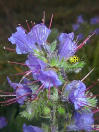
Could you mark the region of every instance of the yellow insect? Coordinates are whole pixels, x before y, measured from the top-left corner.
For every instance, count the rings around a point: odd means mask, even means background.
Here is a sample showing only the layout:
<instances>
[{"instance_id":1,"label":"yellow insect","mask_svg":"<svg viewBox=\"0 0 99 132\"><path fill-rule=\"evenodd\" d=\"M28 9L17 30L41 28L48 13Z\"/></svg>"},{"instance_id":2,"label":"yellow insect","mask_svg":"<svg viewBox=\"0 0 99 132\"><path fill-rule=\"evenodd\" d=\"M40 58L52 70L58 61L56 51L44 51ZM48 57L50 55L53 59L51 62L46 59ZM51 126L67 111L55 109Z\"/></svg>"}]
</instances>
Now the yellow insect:
<instances>
[{"instance_id":1,"label":"yellow insect","mask_svg":"<svg viewBox=\"0 0 99 132\"><path fill-rule=\"evenodd\" d=\"M80 59L80 58L76 56L73 56L69 58L69 62L74 63L78 62Z\"/></svg>"}]
</instances>

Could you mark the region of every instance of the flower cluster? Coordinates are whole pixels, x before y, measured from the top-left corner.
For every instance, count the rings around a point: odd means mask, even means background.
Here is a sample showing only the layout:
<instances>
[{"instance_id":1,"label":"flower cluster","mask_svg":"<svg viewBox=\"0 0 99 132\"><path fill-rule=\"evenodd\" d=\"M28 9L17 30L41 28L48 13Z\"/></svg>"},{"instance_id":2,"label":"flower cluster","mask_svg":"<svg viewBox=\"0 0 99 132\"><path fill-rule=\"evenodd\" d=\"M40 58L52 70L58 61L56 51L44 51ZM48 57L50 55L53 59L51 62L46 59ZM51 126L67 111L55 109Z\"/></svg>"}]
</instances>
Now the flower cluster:
<instances>
[{"instance_id":1,"label":"flower cluster","mask_svg":"<svg viewBox=\"0 0 99 132\"><path fill-rule=\"evenodd\" d=\"M72 64L69 61L70 57L74 56L79 49L83 47L93 34L88 36L82 43L78 45L75 39L73 31L72 33L62 33L58 34L57 38L52 42L49 40L50 36L53 32L54 31L50 29L52 20L52 18L50 24L49 28L46 26L44 22L39 24L34 25L30 30L29 32L26 32L26 29L25 29L21 26L16 27L17 31L11 35L8 39L12 44L16 45L16 53L19 54L27 54L27 59L24 64L20 63L22 65L27 67L29 71L25 71L24 74L20 80L19 83L15 83L11 81L9 77L7 77L8 82L10 85L14 90L14 94L15 98L4 101L0 103L7 104L11 104L16 102L20 104L21 105L25 105L26 107L26 111L22 113L21 113L24 117L31 118L40 108L41 115L44 114L44 108L45 106L48 111L46 113L48 117L51 110L54 105L55 102L63 102L63 98L64 98L64 102L69 105L72 105L73 109L72 113L70 114L76 113L70 118L73 119L73 124L70 125L72 126L68 126L68 129L77 130L83 130L90 131L93 129L92 125L94 125L94 121L93 117L92 108L95 108L96 106L97 101L95 97L89 96L89 90L83 82L82 80L74 80L70 82L69 83L68 76L67 72L74 72L80 68L81 70L84 65L84 62L82 61ZM39 132L37 131L42 132L44 131L40 128L33 126L26 126L24 123L23 127L23 131L26 132L32 132L30 131ZM82 17L83 16L79 16L76 25L73 25L74 30L78 30L80 23L81 25L84 21ZM63 114L65 112L64 108L60 106L58 108L57 103L56 103L56 107L57 107L59 113Z\"/></svg>"}]
</instances>

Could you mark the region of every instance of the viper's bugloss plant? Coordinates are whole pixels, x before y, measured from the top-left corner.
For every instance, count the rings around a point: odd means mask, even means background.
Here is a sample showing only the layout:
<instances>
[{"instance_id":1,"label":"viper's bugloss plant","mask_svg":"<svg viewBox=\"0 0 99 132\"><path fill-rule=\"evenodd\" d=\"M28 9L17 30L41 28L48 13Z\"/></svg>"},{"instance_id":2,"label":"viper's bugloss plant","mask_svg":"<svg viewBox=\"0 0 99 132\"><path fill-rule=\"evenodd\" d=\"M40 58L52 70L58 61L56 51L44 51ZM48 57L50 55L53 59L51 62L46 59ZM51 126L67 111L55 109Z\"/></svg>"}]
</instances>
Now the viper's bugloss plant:
<instances>
[{"instance_id":1,"label":"viper's bugloss plant","mask_svg":"<svg viewBox=\"0 0 99 132\"><path fill-rule=\"evenodd\" d=\"M78 131L83 130L87 131L98 130L99 128L94 125L94 113L98 112L97 105L97 101L96 96L91 93L90 89L93 85L89 87L83 82L88 75L93 71L93 69L81 80L75 80L70 81L68 78L68 73L76 72L80 72L83 67L84 67L85 63L84 61L75 61L72 63L68 60L72 57L87 43L87 41L96 33L94 32L87 37L79 45L73 32L69 33L60 33L56 32L56 37L53 41L49 40L54 31L51 27L53 14L48 28L46 25L44 20L39 24L34 24L31 29L27 21L29 32L21 26L16 27L17 31L11 35L8 39L12 44L16 45L16 53L21 55L22 54L26 54L27 58L24 63L12 62L9 63L21 64L23 67L27 67L28 70L23 72L23 76L21 77L19 82L15 82L11 81L9 77L7 77L8 83L12 87L14 91L11 95L12 99L10 99L0 102L1 104L8 105L12 104L16 102L20 104L21 110L22 111L18 114L22 117L24 117L29 120L35 120L35 118L47 119L49 123L42 121L41 125L42 129L38 127L30 125L29 126L23 125L23 132L41 132L45 131L45 132L49 131L53 132L64 131ZM73 26L74 30L77 30L81 24L85 22L80 15L77 20L77 24ZM79 35L78 37L81 41L83 35ZM62 120L62 124L59 125L60 120ZM95 84L99 81L97 81L93 84Z\"/></svg>"}]
</instances>

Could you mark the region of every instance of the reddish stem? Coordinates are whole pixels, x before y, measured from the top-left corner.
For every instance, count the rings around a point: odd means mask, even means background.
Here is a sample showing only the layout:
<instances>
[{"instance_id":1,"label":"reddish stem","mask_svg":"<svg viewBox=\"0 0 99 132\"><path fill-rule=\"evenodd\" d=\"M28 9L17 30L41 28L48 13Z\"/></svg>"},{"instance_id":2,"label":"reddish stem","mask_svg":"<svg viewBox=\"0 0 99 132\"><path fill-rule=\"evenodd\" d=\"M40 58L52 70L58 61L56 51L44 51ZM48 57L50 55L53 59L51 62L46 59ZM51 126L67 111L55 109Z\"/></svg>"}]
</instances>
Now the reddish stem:
<instances>
[{"instance_id":1,"label":"reddish stem","mask_svg":"<svg viewBox=\"0 0 99 132\"><path fill-rule=\"evenodd\" d=\"M50 29L52 25L53 15L53 13L50 20L49 29Z\"/></svg>"}]
</instances>

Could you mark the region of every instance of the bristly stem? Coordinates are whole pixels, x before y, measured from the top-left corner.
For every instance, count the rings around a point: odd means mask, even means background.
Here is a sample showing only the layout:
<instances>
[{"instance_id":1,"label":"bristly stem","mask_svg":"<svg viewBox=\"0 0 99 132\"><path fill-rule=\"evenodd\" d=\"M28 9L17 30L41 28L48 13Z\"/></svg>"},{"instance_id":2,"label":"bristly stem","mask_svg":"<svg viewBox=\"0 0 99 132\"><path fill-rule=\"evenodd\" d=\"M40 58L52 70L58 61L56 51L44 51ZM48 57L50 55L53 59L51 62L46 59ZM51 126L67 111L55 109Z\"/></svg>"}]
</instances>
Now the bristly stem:
<instances>
[{"instance_id":1,"label":"bristly stem","mask_svg":"<svg viewBox=\"0 0 99 132\"><path fill-rule=\"evenodd\" d=\"M56 103L55 105L54 103L53 108L51 112L51 132L58 132L58 125L56 115Z\"/></svg>"}]
</instances>

